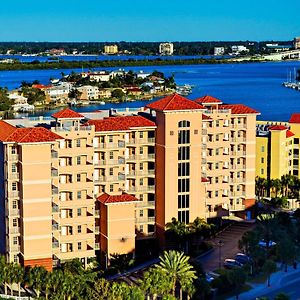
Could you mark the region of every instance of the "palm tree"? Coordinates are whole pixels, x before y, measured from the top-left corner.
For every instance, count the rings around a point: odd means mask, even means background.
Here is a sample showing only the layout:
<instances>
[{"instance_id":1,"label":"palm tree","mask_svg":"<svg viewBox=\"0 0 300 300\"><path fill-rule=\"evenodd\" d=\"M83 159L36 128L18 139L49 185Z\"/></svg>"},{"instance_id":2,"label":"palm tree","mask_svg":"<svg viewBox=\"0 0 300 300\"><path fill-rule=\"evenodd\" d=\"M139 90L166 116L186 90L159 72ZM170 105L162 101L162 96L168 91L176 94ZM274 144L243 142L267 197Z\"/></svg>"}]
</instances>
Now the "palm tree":
<instances>
[{"instance_id":1,"label":"palm tree","mask_svg":"<svg viewBox=\"0 0 300 300\"><path fill-rule=\"evenodd\" d=\"M188 228L185 223L179 221L175 218L173 217L171 221L166 224L166 229L167 233L169 233L174 240L174 241L179 247L179 249L186 248L184 249L187 253L188 248L187 243L187 238L189 233ZM186 246L182 246L182 242L183 240L183 244Z\"/></svg>"},{"instance_id":2,"label":"palm tree","mask_svg":"<svg viewBox=\"0 0 300 300\"><path fill-rule=\"evenodd\" d=\"M164 272L168 276L169 276L172 288L172 295L175 296L175 291L177 283L181 288L185 289L193 283L194 279L196 279L196 272L192 266L189 262L189 256L185 256L183 252L180 252L172 250L170 251L165 251L163 255L164 256L160 256L160 263L156 267Z\"/></svg>"},{"instance_id":3,"label":"palm tree","mask_svg":"<svg viewBox=\"0 0 300 300\"><path fill-rule=\"evenodd\" d=\"M281 176L282 192L283 196L287 197L289 194L289 190L291 185L292 187L294 180L294 176L293 176L289 174L285 174L287 175L283 175Z\"/></svg>"},{"instance_id":4,"label":"palm tree","mask_svg":"<svg viewBox=\"0 0 300 300\"><path fill-rule=\"evenodd\" d=\"M271 191L275 193L275 198L279 197L278 196L278 194L282 188L282 184L280 180L281 179L271 179L270 181L270 185Z\"/></svg>"},{"instance_id":5,"label":"palm tree","mask_svg":"<svg viewBox=\"0 0 300 300\"><path fill-rule=\"evenodd\" d=\"M104 278L100 278L100 279L96 281L92 287L88 291L88 299L95 300L104 300L108 299L110 291L110 285L109 281L105 280Z\"/></svg>"},{"instance_id":6,"label":"palm tree","mask_svg":"<svg viewBox=\"0 0 300 300\"><path fill-rule=\"evenodd\" d=\"M39 266L34 266L33 268L29 269L28 279L28 283L30 287L32 287L37 295L37 298L39 298L44 284L44 280L46 276L47 272L43 267Z\"/></svg>"},{"instance_id":7,"label":"palm tree","mask_svg":"<svg viewBox=\"0 0 300 300\"><path fill-rule=\"evenodd\" d=\"M64 275L62 271L60 270L53 270L51 274L51 284L53 291L54 294L56 294L60 286L63 281Z\"/></svg>"},{"instance_id":8,"label":"palm tree","mask_svg":"<svg viewBox=\"0 0 300 300\"><path fill-rule=\"evenodd\" d=\"M21 283L23 282L25 273L24 270L24 268L17 264L15 264L13 268L15 270L13 271L14 273L15 284L16 282L18 285L18 295L20 298L21 294Z\"/></svg>"},{"instance_id":9,"label":"palm tree","mask_svg":"<svg viewBox=\"0 0 300 300\"><path fill-rule=\"evenodd\" d=\"M265 194L266 188L268 184L267 180L264 178L257 176L256 175L255 182L255 192L259 201Z\"/></svg>"},{"instance_id":10,"label":"palm tree","mask_svg":"<svg viewBox=\"0 0 300 300\"><path fill-rule=\"evenodd\" d=\"M145 272L143 278L144 279L140 281L140 287L149 298L151 294L152 295L152 299L156 299L157 295L163 296L168 295L171 291L172 287L171 284L171 280L169 280L169 278L168 274L157 268L151 268L151 269Z\"/></svg>"}]
</instances>

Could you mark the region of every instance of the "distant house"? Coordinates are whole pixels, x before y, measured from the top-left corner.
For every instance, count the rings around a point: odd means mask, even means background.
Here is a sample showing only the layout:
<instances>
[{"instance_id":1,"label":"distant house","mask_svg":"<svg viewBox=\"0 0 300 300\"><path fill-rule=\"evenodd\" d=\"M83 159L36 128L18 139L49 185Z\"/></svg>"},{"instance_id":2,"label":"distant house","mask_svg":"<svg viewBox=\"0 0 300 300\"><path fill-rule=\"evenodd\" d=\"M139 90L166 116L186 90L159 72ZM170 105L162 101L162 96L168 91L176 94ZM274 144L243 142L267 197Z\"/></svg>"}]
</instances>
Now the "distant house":
<instances>
[{"instance_id":1,"label":"distant house","mask_svg":"<svg viewBox=\"0 0 300 300\"><path fill-rule=\"evenodd\" d=\"M12 93L8 96L12 101L13 99L14 103L12 106L14 111L22 111L22 112L26 111L30 111L34 110L34 105L32 105L28 104L27 99L27 98L23 96L16 93Z\"/></svg>"},{"instance_id":2,"label":"distant house","mask_svg":"<svg viewBox=\"0 0 300 300\"><path fill-rule=\"evenodd\" d=\"M99 71L97 72L89 73L89 77L91 81L102 82L108 82L110 79L110 74L108 72L104 71Z\"/></svg>"},{"instance_id":3,"label":"distant house","mask_svg":"<svg viewBox=\"0 0 300 300\"><path fill-rule=\"evenodd\" d=\"M161 43L159 46L159 53L162 55L173 55L174 51L174 47L173 43Z\"/></svg>"},{"instance_id":4,"label":"distant house","mask_svg":"<svg viewBox=\"0 0 300 300\"><path fill-rule=\"evenodd\" d=\"M81 94L79 98L81 100L94 100L99 98L99 88L96 86L86 85L84 86L78 87L77 90L82 93Z\"/></svg>"},{"instance_id":5,"label":"distant house","mask_svg":"<svg viewBox=\"0 0 300 300\"><path fill-rule=\"evenodd\" d=\"M225 48L223 47L214 47L214 55L216 56L220 56L224 55L225 51Z\"/></svg>"},{"instance_id":6,"label":"distant house","mask_svg":"<svg viewBox=\"0 0 300 300\"><path fill-rule=\"evenodd\" d=\"M136 78L141 79L145 79L151 75L150 73L144 73L143 71L139 71L141 72L136 73Z\"/></svg>"},{"instance_id":7,"label":"distant house","mask_svg":"<svg viewBox=\"0 0 300 300\"><path fill-rule=\"evenodd\" d=\"M112 97L111 92L111 90L109 89L99 89L99 93L98 96L99 94L99 99L102 98L110 98Z\"/></svg>"},{"instance_id":8,"label":"distant house","mask_svg":"<svg viewBox=\"0 0 300 300\"><path fill-rule=\"evenodd\" d=\"M126 92L128 95L139 96L144 92L139 88L137 87L129 87L131 88L126 88Z\"/></svg>"},{"instance_id":9,"label":"distant house","mask_svg":"<svg viewBox=\"0 0 300 300\"><path fill-rule=\"evenodd\" d=\"M73 85L70 83L61 83L60 85L54 86L44 89L44 91L46 95L46 101L49 102L62 103L66 102L69 98L68 96L69 92L73 89Z\"/></svg>"},{"instance_id":10,"label":"distant house","mask_svg":"<svg viewBox=\"0 0 300 300\"><path fill-rule=\"evenodd\" d=\"M105 45L104 48L104 53L107 54L117 54L118 52L118 46L116 45Z\"/></svg>"}]
</instances>

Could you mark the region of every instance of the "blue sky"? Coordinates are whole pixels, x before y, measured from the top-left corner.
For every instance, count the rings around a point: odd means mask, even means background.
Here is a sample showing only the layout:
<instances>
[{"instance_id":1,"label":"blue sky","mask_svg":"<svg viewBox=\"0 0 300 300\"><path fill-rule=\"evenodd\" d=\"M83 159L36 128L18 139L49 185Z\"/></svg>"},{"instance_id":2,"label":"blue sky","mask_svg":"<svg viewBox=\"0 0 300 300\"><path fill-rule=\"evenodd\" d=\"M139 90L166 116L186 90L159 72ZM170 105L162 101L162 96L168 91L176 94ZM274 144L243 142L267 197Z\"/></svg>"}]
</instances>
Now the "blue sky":
<instances>
[{"instance_id":1,"label":"blue sky","mask_svg":"<svg viewBox=\"0 0 300 300\"><path fill-rule=\"evenodd\" d=\"M52 0L39 1L35 0L14 0L12 1L1 1L0 12L0 41L118 41L122 40L131 41L201 41L224 40L264 40L268 39L281 40L289 40L296 36L300 36L300 0L284 1L280 3L274 0L254 0L250 1L222 0L151 0Z\"/></svg>"}]
</instances>

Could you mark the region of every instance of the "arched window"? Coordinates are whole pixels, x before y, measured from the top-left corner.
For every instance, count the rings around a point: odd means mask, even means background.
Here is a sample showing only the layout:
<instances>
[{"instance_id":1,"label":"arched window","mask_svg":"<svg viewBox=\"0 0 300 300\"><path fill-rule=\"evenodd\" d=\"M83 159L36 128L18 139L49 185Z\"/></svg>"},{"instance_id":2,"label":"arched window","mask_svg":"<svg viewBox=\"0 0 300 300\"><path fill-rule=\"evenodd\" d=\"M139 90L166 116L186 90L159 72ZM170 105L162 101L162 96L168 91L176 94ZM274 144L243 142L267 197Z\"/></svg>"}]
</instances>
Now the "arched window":
<instances>
[{"instance_id":1,"label":"arched window","mask_svg":"<svg viewBox=\"0 0 300 300\"><path fill-rule=\"evenodd\" d=\"M178 127L181 128L191 127L190 126L190 122L186 120L182 120L184 121L180 121L178 124Z\"/></svg>"}]
</instances>

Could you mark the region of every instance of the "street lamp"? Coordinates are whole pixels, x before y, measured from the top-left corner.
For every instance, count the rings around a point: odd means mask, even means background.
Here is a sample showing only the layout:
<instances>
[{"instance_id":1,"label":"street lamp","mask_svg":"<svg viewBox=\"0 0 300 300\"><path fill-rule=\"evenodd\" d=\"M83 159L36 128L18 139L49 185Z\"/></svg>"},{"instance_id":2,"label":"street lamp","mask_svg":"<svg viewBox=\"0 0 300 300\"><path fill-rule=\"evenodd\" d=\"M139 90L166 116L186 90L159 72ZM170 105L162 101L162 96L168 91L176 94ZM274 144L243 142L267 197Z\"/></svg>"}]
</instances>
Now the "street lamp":
<instances>
[{"instance_id":1,"label":"street lamp","mask_svg":"<svg viewBox=\"0 0 300 300\"><path fill-rule=\"evenodd\" d=\"M221 248L223 245L223 244L222 240L220 240L218 241L219 253L219 269L221 269L222 262L221 259Z\"/></svg>"}]
</instances>

